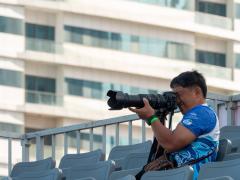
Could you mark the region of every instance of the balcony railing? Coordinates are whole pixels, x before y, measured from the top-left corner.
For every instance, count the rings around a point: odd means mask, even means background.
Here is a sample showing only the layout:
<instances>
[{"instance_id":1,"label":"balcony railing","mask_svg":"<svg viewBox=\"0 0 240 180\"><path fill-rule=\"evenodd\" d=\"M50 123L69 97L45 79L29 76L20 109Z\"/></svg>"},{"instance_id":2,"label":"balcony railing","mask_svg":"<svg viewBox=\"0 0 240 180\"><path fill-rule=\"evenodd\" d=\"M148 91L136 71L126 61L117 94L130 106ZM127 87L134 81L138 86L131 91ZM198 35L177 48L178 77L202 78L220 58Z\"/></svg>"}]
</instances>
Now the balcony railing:
<instances>
[{"instance_id":1,"label":"balcony railing","mask_svg":"<svg viewBox=\"0 0 240 180\"><path fill-rule=\"evenodd\" d=\"M54 93L45 92L37 91L26 91L25 98L27 103L41 104L58 106L62 106L63 104L63 96L57 95Z\"/></svg>"},{"instance_id":2,"label":"balcony railing","mask_svg":"<svg viewBox=\"0 0 240 180\"><path fill-rule=\"evenodd\" d=\"M232 30L232 22L230 18L226 17L219 16L205 13L199 12L195 12L195 21L196 23L205 25L210 26L221 28L229 30Z\"/></svg>"},{"instance_id":3,"label":"balcony railing","mask_svg":"<svg viewBox=\"0 0 240 180\"><path fill-rule=\"evenodd\" d=\"M62 53L63 51L62 45L60 44L58 44L54 41L41 39L33 38L26 38L25 47L26 45L26 50L38 51L42 52L51 53Z\"/></svg>"}]
</instances>

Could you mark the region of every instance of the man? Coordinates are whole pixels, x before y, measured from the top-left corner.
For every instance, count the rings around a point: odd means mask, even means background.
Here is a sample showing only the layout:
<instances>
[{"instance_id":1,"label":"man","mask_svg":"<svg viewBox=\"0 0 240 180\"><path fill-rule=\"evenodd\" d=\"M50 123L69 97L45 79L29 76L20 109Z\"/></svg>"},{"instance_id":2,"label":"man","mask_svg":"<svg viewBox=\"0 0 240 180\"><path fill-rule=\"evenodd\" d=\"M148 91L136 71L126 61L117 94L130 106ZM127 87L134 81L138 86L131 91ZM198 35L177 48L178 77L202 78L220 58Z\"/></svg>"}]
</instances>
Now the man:
<instances>
[{"instance_id":1,"label":"man","mask_svg":"<svg viewBox=\"0 0 240 180\"><path fill-rule=\"evenodd\" d=\"M139 109L129 108L132 112L137 113L139 117L151 123L151 127L157 140L158 144L162 146L170 154L170 158L174 161L178 167L185 165L194 160L198 160L194 163L191 163L194 170L194 179L196 179L201 165L215 160L218 146L219 134L219 124L217 116L211 108L207 106L206 102L207 86L204 77L196 71L188 71L182 73L173 79L170 85L172 89L176 94L177 98L177 104L184 117L173 132L167 128L158 120L156 120L155 111L150 105L147 99L143 99L144 103L144 107Z\"/></svg>"}]
</instances>

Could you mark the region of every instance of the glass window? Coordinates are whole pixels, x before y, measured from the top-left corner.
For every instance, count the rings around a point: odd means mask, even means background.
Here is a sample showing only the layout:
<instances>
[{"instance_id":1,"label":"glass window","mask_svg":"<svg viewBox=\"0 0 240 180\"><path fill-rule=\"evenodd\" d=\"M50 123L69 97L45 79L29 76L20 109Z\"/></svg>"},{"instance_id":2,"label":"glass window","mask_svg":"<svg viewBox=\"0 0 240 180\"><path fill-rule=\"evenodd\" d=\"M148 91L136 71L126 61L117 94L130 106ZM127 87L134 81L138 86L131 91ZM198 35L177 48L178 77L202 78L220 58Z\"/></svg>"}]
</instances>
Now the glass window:
<instances>
[{"instance_id":1,"label":"glass window","mask_svg":"<svg viewBox=\"0 0 240 180\"><path fill-rule=\"evenodd\" d=\"M10 33L15 34L22 35L23 33L24 25L22 20L20 19L13 18L2 16L0 16L0 32Z\"/></svg>"},{"instance_id":2,"label":"glass window","mask_svg":"<svg viewBox=\"0 0 240 180\"><path fill-rule=\"evenodd\" d=\"M43 104L52 105L56 105L60 99L59 100L55 93L56 91L55 79L51 78L47 78L39 77L34 76L26 75L26 80L25 84L26 88L26 101L32 103Z\"/></svg>"},{"instance_id":3,"label":"glass window","mask_svg":"<svg viewBox=\"0 0 240 180\"><path fill-rule=\"evenodd\" d=\"M239 69L240 69L240 54L236 54L235 57L235 67Z\"/></svg>"},{"instance_id":4,"label":"glass window","mask_svg":"<svg viewBox=\"0 0 240 180\"><path fill-rule=\"evenodd\" d=\"M143 3L157 5L166 7L170 7L178 9L190 9L189 0L132 0L130 1L135 1Z\"/></svg>"},{"instance_id":5,"label":"glass window","mask_svg":"<svg viewBox=\"0 0 240 180\"><path fill-rule=\"evenodd\" d=\"M26 75L26 88L27 90L36 91L48 92L55 93L56 91L56 87L55 83L56 85L55 79L52 78L40 77L28 75Z\"/></svg>"},{"instance_id":6,"label":"glass window","mask_svg":"<svg viewBox=\"0 0 240 180\"><path fill-rule=\"evenodd\" d=\"M240 4L236 3L235 6L235 17L238 19L240 19Z\"/></svg>"},{"instance_id":7,"label":"glass window","mask_svg":"<svg viewBox=\"0 0 240 180\"><path fill-rule=\"evenodd\" d=\"M0 84L3 85L17 87L23 87L23 73L18 71L8 70L4 69L0 69Z\"/></svg>"},{"instance_id":8,"label":"glass window","mask_svg":"<svg viewBox=\"0 0 240 180\"><path fill-rule=\"evenodd\" d=\"M88 46L92 46L101 48L105 48L118 50L128 52L144 54L152 56L163 57L177 59L183 59L185 60L192 59L191 55L193 50L190 45L174 42L153 38L133 35L123 34L118 33L101 31L97 30L89 29L78 27L65 26L65 41L69 42L82 44Z\"/></svg>"},{"instance_id":9,"label":"glass window","mask_svg":"<svg viewBox=\"0 0 240 180\"><path fill-rule=\"evenodd\" d=\"M23 127L22 125L7 123L4 122L0 122L0 132L3 131L10 132L19 133L23 133Z\"/></svg>"},{"instance_id":10,"label":"glass window","mask_svg":"<svg viewBox=\"0 0 240 180\"><path fill-rule=\"evenodd\" d=\"M55 27L52 26L42 25L27 23L26 24L26 36L30 38L34 38L41 39L50 40L54 41L55 39Z\"/></svg>"},{"instance_id":11,"label":"glass window","mask_svg":"<svg viewBox=\"0 0 240 180\"><path fill-rule=\"evenodd\" d=\"M226 67L226 55L222 53L211 52L199 50L196 50L196 61L202 63L214 65L219 66Z\"/></svg>"},{"instance_id":12,"label":"glass window","mask_svg":"<svg viewBox=\"0 0 240 180\"><path fill-rule=\"evenodd\" d=\"M222 16L226 17L226 6L225 4L215 3L211 2L203 1L196 0L196 9L197 11L211 14Z\"/></svg>"},{"instance_id":13,"label":"glass window","mask_svg":"<svg viewBox=\"0 0 240 180\"><path fill-rule=\"evenodd\" d=\"M107 83L91 81L68 78L65 78L65 80L67 88L67 94L79 96L96 99L108 99L108 97L106 95L108 91L108 90L123 91L124 93L135 94L145 94L152 93L156 94L158 92L155 90L153 90L141 88L125 85L113 83Z\"/></svg>"}]
</instances>

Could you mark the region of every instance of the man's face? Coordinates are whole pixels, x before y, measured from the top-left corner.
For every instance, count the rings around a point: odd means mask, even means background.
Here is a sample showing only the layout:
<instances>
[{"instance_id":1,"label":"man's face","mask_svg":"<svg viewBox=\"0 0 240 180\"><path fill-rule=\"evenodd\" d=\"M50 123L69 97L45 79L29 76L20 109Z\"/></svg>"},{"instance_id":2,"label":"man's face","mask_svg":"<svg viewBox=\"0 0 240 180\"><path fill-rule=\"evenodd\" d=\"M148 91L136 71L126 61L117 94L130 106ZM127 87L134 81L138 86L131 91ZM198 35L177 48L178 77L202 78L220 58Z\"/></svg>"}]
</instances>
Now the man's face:
<instances>
[{"instance_id":1,"label":"man's face","mask_svg":"<svg viewBox=\"0 0 240 180\"><path fill-rule=\"evenodd\" d=\"M182 113L183 114L184 114L190 109L191 109L195 102L196 98L195 87L187 87L185 88L181 86L174 86L173 90L176 94L177 96L177 104L179 108Z\"/></svg>"}]
</instances>

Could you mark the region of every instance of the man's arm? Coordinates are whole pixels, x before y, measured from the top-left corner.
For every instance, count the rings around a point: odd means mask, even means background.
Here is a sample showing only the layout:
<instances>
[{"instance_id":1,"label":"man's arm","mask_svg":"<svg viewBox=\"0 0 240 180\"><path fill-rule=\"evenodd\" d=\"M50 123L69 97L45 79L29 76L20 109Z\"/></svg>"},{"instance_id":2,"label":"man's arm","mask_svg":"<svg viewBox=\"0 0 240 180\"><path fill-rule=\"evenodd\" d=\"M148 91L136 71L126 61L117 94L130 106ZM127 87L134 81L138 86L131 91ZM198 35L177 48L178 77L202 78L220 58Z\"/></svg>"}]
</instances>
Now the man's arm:
<instances>
[{"instance_id":1,"label":"man's arm","mask_svg":"<svg viewBox=\"0 0 240 180\"><path fill-rule=\"evenodd\" d=\"M196 139L196 137L191 131L180 124L178 124L178 125L174 131L169 130L169 129L162 125L160 121L154 121L151 126L155 136L159 144L168 152L173 152L183 148L188 145Z\"/></svg>"},{"instance_id":2,"label":"man's arm","mask_svg":"<svg viewBox=\"0 0 240 180\"><path fill-rule=\"evenodd\" d=\"M188 145L193 141L197 138L196 137L190 130L183 126L179 124L174 131L169 130L169 129L162 125L160 121L156 121L152 123L152 129L157 140L160 145L169 152L173 152L178 150ZM129 108L130 111L137 113L140 118L145 120L152 116L155 112L155 111L150 105L147 99L143 98L144 103L144 107L139 109Z\"/></svg>"}]
</instances>

